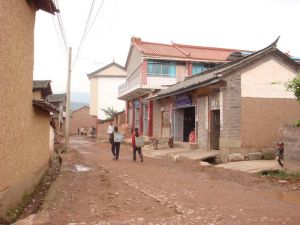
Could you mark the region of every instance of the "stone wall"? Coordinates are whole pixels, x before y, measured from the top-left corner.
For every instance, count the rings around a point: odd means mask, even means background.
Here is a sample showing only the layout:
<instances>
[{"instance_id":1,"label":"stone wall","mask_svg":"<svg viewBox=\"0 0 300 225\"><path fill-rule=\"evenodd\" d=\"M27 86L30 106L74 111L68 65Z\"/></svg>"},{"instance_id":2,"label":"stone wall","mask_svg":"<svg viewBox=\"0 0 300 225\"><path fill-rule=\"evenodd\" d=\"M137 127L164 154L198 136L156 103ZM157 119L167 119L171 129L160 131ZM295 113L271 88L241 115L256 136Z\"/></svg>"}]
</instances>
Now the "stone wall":
<instances>
[{"instance_id":1,"label":"stone wall","mask_svg":"<svg viewBox=\"0 0 300 225\"><path fill-rule=\"evenodd\" d=\"M209 148L208 139L208 123L207 119L208 109L208 97L206 96L202 96L204 97L198 97L198 105L197 103L198 111L198 145L199 149L207 150Z\"/></svg>"},{"instance_id":2,"label":"stone wall","mask_svg":"<svg viewBox=\"0 0 300 225\"><path fill-rule=\"evenodd\" d=\"M224 79L226 82L226 86L220 89L223 94L223 127L220 132L220 149L237 148L241 147L240 127L241 121L241 82L240 73L235 73L231 74Z\"/></svg>"},{"instance_id":3,"label":"stone wall","mask_svg":"<svg viewBox=\"0 0 300 225\"><path fill-rule=\"evenodd\" d=\"M291 127L285 126L283 129L283 139L282 139L285 145L284 158L284 167L289 170L291 171L295 171L300 172L300 127L296 127L290 126Z\"/></svg>"}]
</instances>

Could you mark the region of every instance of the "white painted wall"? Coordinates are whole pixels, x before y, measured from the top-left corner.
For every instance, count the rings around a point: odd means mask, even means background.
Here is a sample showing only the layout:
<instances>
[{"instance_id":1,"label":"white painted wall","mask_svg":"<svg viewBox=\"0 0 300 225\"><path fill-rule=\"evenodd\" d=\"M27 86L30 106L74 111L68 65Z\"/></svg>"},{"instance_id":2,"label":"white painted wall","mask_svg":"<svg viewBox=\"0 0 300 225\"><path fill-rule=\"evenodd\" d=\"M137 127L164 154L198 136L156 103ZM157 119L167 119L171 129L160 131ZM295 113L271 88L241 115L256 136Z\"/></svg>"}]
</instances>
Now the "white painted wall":
<instances>
[{"instance_id":1,"label":"white painted wall","mask_svg":"<svg viewBox=\"0 0 300 225\"><path fill-rule=\"evenodd\" d=\"M123 83L125 83L126 79L126 71L120 66L113 63L109 65L99 69L100 70L94 72L93 74L89 76L90 82L90 115L97 116L98 119L106 119L105 113L100 109L106 109L109 107L113 107L117 111L121 111L125 109L125 101L118 100L118 87Z\"/></svg>"},{"instance_id":2,"label":"white painted wall","mask_svg":"<svg viewBox=\"0 0 300 225\"><path fill-rule=\"evenodd\" d=\"M104 119L106 118L105 113L100 109L102 108L106 109L109 107L113 107L116 111L121 111L125 109L125 101L119 100L118 97L118 88L121 84L125 82L126 78L127 77L115 77L111 76L113 77L98 77L98 116L97 114L98 119Z\"/></svg>"},{"instance_id":3,"label":"white painted wall","mask_svg":"<svg viewBox=\"0 0 300 225\"><path fill-rule=\"evenodd\" d=\"M284 66L278 62L273 57L271 59L265 62L254 68L243 73L241 77L241 85L242 97L267 98L295 98L292 92L287 91L284 84L288 81L294 78L297 74L293 71Z\"/></svg>"},{"instance_id":4,"label":"white painted wall","mask_svg":"<svg viewBox=\"0 0 300 225\"><path fill-rule=\"evenodd\" d=\"M167 77L155 76L154 77L148 76L147 79L147 85L154 85L158 86L163 85L171 85L176 84L177 80L176 82L176 77L174 78Z\"/></svg>"},{"instance_id":5,"label":"white painted wall","mask_svg":"<svg viewBox=\"0 0 300 225\"><path fill-rule=\"evenodd\" d=\"M98 78L90 78L90 115L95 116L99 115L98 114Z\"/></svg>"}]
</instances>

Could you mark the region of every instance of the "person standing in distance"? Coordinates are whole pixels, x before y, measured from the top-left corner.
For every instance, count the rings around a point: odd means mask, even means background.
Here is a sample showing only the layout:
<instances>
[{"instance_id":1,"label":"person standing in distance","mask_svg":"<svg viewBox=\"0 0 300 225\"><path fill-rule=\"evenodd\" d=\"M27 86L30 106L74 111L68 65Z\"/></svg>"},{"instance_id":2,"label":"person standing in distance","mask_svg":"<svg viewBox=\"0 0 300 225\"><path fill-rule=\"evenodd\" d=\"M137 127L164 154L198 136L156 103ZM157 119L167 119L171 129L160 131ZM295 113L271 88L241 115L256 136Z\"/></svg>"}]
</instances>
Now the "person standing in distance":
<instances>
[{"instance_id":1,"label":"person standing in distance","mask_svg":"<svg viewBox=\"0 0 300 225\"><path fill-rule=\"evenodd\" d=\"M141 147L137 147L135 141L135 137L139 137L140 135L138 129L139 128L135 128L135 130L133 134L132 135L132 140L133 156L133 161L136 161L136 152L138 152L141 162L143 162L142 148Z\"/></svg>"},{"instance_id":2,"label":"person standing in distance","mask_svg":"<svg viewBox=\"0 0 300 225\"><path fill-rule=\"evenodd\" d=\"M112 123L110 120L109 125L107 131L107 133L109 137L109 141L111 145L111 150L114 156L114 160L115 159L114 146L114 137L113 135L114 129L112 125Z\"/></svg>"},{"instance_id":3,"label":"person standing in distance","mask_svg":"<svg viewBox=\"0 0 300 225\"><path fill-rule=\"evenodd\" d=\"M117 160L119 159L120 145L123 139L123 135L122 134L118 132L118 127L114 127L114 134L113 132L114 139L113 148L114 148L113 152L114 156L114 159Z\"/></svg>"}]
</instances>

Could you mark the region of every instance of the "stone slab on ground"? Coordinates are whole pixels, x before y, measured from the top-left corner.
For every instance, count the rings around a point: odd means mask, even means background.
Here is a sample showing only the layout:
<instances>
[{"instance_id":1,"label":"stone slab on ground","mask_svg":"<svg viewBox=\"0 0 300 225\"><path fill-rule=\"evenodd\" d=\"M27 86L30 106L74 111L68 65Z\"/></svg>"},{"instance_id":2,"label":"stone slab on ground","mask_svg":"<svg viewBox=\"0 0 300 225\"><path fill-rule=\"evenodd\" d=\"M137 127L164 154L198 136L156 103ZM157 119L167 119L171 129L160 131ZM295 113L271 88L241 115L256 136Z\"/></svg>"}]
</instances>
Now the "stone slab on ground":
<instances>
[{"instance_id":1,"label":"stone slab on ground","mask_svg":"<svg viewBox=\"0 0 300 225\"><path fill-rule=\"evenodd\" d=\"M242 153L231 153L230 155L229 153L228 160L230 162L244 161L244 155L243 157Z\"/></svg>"},{"instance_id":2,"label":"stone slab on ground","mask_svg":"<svg viewBox=\"0 0 300 225\"><path fill-rule=\"evenodd\" d=\"M253 161L245 161L235 162L231 162L224 164L220 164L215 167L218 167L228 169L236 170L241 171L252 173L254 173L266 170L281 170L283 169L279 166L277 161L275 160L255 160Z\"/></svg>"},{"instance_id":3,"label":"stone slab on ground","mask_svg":"<svg viewBox=\"0 0 300 225\"><path fill-rule=\"evenodd\" d=\"M261 160L262 158L262 153L260 152L250 152L252 153L248 153L248 159L251 160Z\"/></svg>"},{"instance_id":4,"label":"stone slab on ground","mask_svg":"<svg viewBox=\"0 0 300 225\"><path fill-rule=\"evenodd\" d=\"M172 156L182 152L186 152L188 150L181 148L176 148L160 150L154 150L151 148L146 147L144 148L143 149L143 154L146 156L154 158L159 157L172 157Z\"/></svg>"},{"instance_id":5,"label":"stone slab on ground","mask_svg":"<svg viewBox=\"0 0 300 225\"><path fill-rule=\"evenodd\" d=\"M198 161L204 160L208 158L217 157L220 153L220 151L214 150L207 151L195 150L189 150L191 151L187 151L179 153L173 156L176 157L177 155L177 157L186 159L195 160L200 160Z\"/></svg>"},{"instance_id":6,"label":"stone slab on ground","mask_svg":"<svg viewBox=\"0 0 300 225\"><path fill-rule=\"evenodd\" d=\"M263 159L268 160L270 160L275 159L276 155L276 149L263 149L262 151Z\"/></svg>"}]
</instances>

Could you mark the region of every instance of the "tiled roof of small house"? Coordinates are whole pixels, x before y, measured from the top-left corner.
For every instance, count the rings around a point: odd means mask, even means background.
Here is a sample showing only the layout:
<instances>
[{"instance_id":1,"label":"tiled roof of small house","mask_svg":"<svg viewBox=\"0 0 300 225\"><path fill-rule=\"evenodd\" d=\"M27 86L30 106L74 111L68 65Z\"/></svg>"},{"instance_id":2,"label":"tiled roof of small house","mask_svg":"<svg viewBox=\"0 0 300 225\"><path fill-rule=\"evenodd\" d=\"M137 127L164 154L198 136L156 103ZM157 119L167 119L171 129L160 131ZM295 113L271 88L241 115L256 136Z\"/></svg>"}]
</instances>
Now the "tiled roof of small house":
<instances>
[{"instance_id":1,"label":"tiled roof of small house","mask_svg":"<svg viewBox=\"0 0 300 225\"><path fill-rule=\"evenodd\" d=\"M55 106L43 100L39 99L33 99L32 102L33 106L37 107L45 111L56 113L60 112L59 111Z\"/></svg>"},{"instance_id":2,"label":"tiled roof of small house","mask_svg":"<svg viewBox=\"0 0 300 225\"><path fill-rule=\"evenodd\" d=\"M169 96L186 92L195 89L199 87L204 86L221 81L221 78L227 74L228 74L268 54L278 55L287 62L291 64L296 70L300 70L300 65L298 64L287 55L276 48L277 43L278 39L267 47L252 54L243 57L234 61L220 65L211 69L190 77L185 80L174 85L166 89L160 90L157 94L149 99L157 99Z\"/></svg>"},{"instance_id":3,"label":"tiled roof of small house","mask_svg":"<svg viewBox=\"0 0 300 225\"><path fill-rule=\"evenodd\" d=\"M49 13L54 14L55 12L59 12L59 11L56 7L52 0L28 0L26 1L30 4L32 4L38 9L40 9Z\"/></svg>"},{"instance_id":4,"label":"tiled roof of small house","mask_svg":"<svg viewBox=\"0 0 300 225\"><path fill-rule=\"evenodd\" d=\"M50 86L51 80L33 80L33 90L37 89L41 89L48 88L49 84Z\"/></svg>"},{"instance_id":5,"label":"tiled roof of small house","mask_svg":"<svg viewBox=\"0 0 300 225\"><path fill-rule=\"evenodd\" d=\"M51 84L51 80L34 80L33 83L33 91L40 90L41 90L43 97L44 95L43 99L44 98L47 96L52 94Z\"/></svg>"},{"instance_id":6,"label":"tiled roof of small house","mask_svg":"<svg viewBox=\"0 0 300 225\"><path fill-rule=\"evenodd\" d=\"M49 95L46 97L46 101L51 103L58 102L64 102L66 99L66 94L64 93L60 94L55 94Z\"/></svg>"},{"instance_id":7,"label":"tiled roof of small house","mask_svg":"<svg viewBox=\"0 0 300 225\"><path fill-rule=\"evenodd\" d=\"M196 46L173 43L171 44L166 44L146 42L142 41L140 38L132 37L132 45L136 46L139 51L143 54L147 56L167 57L184 59L195 60L200 60L207 61L224 62L231 61L227 59L232 53L237 52L251 52L251 51L232 49L220 48L212 47Z\"/></svg>"}]
</instances>

